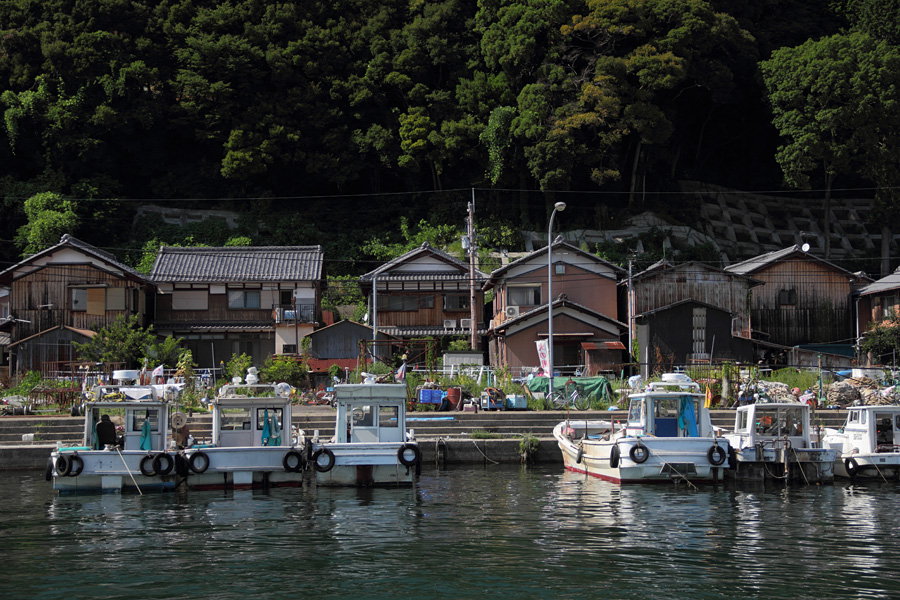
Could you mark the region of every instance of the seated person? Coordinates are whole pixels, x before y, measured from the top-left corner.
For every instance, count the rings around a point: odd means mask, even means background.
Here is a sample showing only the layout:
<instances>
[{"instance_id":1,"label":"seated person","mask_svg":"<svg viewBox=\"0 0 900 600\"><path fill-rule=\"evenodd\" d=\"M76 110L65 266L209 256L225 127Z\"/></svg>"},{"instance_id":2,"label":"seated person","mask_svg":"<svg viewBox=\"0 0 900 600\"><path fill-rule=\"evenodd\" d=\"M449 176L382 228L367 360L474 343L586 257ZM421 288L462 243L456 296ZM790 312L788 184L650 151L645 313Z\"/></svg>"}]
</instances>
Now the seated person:
<instances>
[{"instance_id":1,"label":"seated person","mask_svg":"<svg viewBox=\"0 0 900 600\"><path fill-rule=\"evenodd\" d=\"M102 414L100 422L96 423L96 428L99 448L103 448L107 445L113 446L120 445L116 433L115 425L110 419L109 414Z\"/></svg>"}]
</instances>

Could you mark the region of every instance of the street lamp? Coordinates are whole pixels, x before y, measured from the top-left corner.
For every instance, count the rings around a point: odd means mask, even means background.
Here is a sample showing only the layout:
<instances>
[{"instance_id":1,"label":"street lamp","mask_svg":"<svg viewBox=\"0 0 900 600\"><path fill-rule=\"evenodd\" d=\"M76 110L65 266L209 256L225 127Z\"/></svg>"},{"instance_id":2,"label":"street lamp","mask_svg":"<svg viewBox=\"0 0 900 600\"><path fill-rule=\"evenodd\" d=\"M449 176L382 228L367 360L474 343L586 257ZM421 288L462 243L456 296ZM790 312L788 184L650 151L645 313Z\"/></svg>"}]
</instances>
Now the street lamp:
<instances>
[{"instance_id":1,"label":"street lamp","mask_svg":"<svg viewBox=\"0 0 900 600\"><path fill-rule=\"evenodd\" d=\"M566 206L565 202L556 202L550 217L548 229L548 342L549 382L548 396L553 393L553 375L554 371L553 344L553 307L552 280L553 276L552 261L552 250L553 240L552 231L554 218L557 212L561 212L565 210Z\"/></svg>"}]
</instances>

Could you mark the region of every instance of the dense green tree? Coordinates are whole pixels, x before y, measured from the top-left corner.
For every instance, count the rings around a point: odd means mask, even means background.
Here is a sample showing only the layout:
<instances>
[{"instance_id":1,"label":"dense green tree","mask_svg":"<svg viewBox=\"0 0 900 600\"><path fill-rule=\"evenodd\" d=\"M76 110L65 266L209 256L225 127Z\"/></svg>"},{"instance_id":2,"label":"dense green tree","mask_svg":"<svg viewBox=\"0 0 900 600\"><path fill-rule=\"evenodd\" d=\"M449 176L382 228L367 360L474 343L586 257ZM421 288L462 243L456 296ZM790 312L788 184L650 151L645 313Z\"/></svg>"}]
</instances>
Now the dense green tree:
<instances>
[{"instance_id":1,"label":"dense green tree","mask_svg":"<svg viewBox=\"0 0 900 600\"><path fill-rule=\"evenodd\" d=\"M74 202L52 192L44 192L28 198L24 203L24 209L28 222L19 229L16 240L21 249L22 256L29 256L59 242L60 238L63 234L77 231L79 220Z\"/></svg>"},{"instance_id":2,"label":"dense green tree","mask_svg":"<svg viewBox=\"0 0 900 600\"><path fill-rule=\"evenodd\" d=\"M139 326L139 316L133 315L127 319L119 315L111 326L98 328L95 334L87 343L73 342L73 347L81 360L97 363L112 364L124 364L127 368L135 365L138 359L146 355L147 350L153 345L155 338L151 326L145 329Z\"/></svg>"},{"instance_id":3,"label":"dense green tree","mask_svg":"<svg viewBox=\"0 0 900 600\"><path fill-rule=\"evenodd\" d=\"M831 191L835 178L861 166L874 178L891 178L883 167L895 164L897 149L893 129L900 116L897 93L900 73L897 51L859 31L805 43L795 48L782 48L761 65L774 115L774 124L785 141L776 154L788 185L809 190L814 174L824 189L825 258L830 256Z\"/></svg>"}]
</instances>

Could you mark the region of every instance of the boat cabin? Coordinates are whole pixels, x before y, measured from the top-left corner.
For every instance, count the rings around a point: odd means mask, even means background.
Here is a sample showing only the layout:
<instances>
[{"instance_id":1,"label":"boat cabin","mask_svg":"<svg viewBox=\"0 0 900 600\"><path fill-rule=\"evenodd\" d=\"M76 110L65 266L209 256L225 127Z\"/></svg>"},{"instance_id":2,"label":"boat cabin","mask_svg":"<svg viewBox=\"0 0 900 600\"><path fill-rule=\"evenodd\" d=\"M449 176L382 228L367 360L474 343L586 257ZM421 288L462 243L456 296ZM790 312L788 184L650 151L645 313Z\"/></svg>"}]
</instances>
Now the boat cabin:
<instances>
[{"instance_id":1,"label":"boat cabin","mask_svg":"<svg viewBox=\"0 0 900 600\"><path fill-rule=\"evenodd\" d=\"M757 442L788 439L794 448L809 448L810 420L809 405L797 403L758 403L739 407L735 415L734 434L740 438L740 443L733 444L741 448L755 445Z\"/></svg>"},{"instance_id":2,"label":"boat cabin","mask_svg":"<svg viewBox=\"0 0 900 600\"><path fill-rule=\"evenodd\" d=\"M844 429L848 446L843 449L846 454L855 450L862 453L881 452L892 452L900 450L900 406L861 406L859 407L850 407Z\"/></svg>"},{"instance_id":3,"label":"boat cabin","mask_svg":"<svg viewBox=\"0 0 900 600\"><path fill-rule=\"evenodd\" d=\"M168 403L158 397L155 388L148 386L95 386L92 391L95 400L85 404L84 445L89 448L102 450L106 446L119 446L123 450L137 450L160 451L166 448L168 425Z\"/></svg>"},{"instance_id":4,"label":"boat cabin","mask_svg":"<svg viewBox=\"0 0 900 600\"><path fill-rule=\"evenodd\" d=\"M683 379L672 379L650 383L645 391L632 394L631 396L625 432L626 436L637 436L652 435L658 437L707 437L713 432L708 412L704 405L704 397L700 392L700 386L686 377Z\"/></svg>"},{"instance_id":5,"label":"boat cabin","mask_svg":"<svg viewBox=\"0 0 900 600\"><path fill-rule=\"evenodd\" d=\"M407 388L405 384L345 384L335 386L335 400L337 408L335 439L336 443L406 442L406 416Z\"/></svg>"},{"instance_id":6,"label":"boat cabin","mask_svg":"<svg viewBox=\"0 0 900 600\"><path fill-rule=\"evenodd\" d=\"M230 384L222 387L218 396L211 404L213 412L212 437L212 445L216 447L242 447L287 446L291 445L291 398L275 395L275 386L259 384L249 385L234 385ZM286 423L289 431L283 431Z\"/></svg>"}]
</instances>

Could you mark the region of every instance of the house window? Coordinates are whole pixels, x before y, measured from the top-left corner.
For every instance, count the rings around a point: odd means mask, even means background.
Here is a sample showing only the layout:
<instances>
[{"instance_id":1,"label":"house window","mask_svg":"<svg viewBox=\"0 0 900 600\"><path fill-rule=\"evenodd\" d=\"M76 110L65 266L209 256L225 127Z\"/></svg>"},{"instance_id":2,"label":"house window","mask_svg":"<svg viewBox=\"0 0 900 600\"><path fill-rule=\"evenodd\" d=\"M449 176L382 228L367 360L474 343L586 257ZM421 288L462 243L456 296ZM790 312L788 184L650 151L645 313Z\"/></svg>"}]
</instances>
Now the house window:
<instances>
[{"instance_id":1,"label":"house window","mask_svg":"<svg viewBox=\"0 0 900 600\"><path fill-rule=\"evenodd\" d=\"M443 308L447 311L456 311L469 310L470 304L468 295L460 294L449 294L444 296L444 303Z\"/></svg>"},{"instance_id":2,"label":"house window","mask_svg":"<svg viewBox=\"0 0 900 600\"><path fill-rule=\"evenodd\" d=\"M537 306L541 304L541 285L533 285L531 286L511 286L507 288L507 305L516 306Z\"/></svg>"},{"instance_id":3,"label":"house window","mask_svg":"<svg viewBox=\"0 0 900 600\"><path fill-rule=\"evenodd\" d=\"M282 307L287 307L293 305L293 290L280 290L280 298L279 302Z\"/></svg>"},{"instance_id":4,"label":"house window","mask_svg":"<svg viewBox=\"0 0 900 600\"><path fill-rule=\"evenodd\" d=\"M260 290L228 290L228 305L229 309L260 309Z\"/></svg>"},{"instance_id":5,"label":"house window","mask_svg":"<svg viewBox=\"0 0 900 600\"><path fill-rule=\"evenodd\" d=\"M72 297L71 310L74 312L84 312L87 308L87 289L79 288L71 289L71 299Z\"/></svg>"},{"instance_id":6,"label":"house window","mask_svg":"<svg viewBox=\"0 0 900 600\"><path fill-rule=\"evenodd\" d=\"M208 292L205 290L174 290L172 297L172 310L208 310Z\"/></svg>"},{"instance_id":7,"label":"house window","mask_svg":"<svg viewBox=\"0 0 900 600\"><path fill-rule=\"evenodd\" d=\"M420 297L413 295L379 295L377 301L378 310L389 311L418 311L420 304ZM433 297L431 301L433 303Z\"/></svg>"},{"instance_id":8,"label":"house window","mask_svg":"<svg viewBox=\"0 0 900 600\"><path fill-rule=\"evenodd\" d=\"M296 354L297 350L297 348L296 344L284 344L282 347L282 353L285 354Z\"/></svg>"},{"instance_id":9,"label":"house window","mask_svg":"<svg viewBox=\"0 0 900 600\"><path fill-rule=\"evenodd\" d=\"M778 302L779 306L792 306L797 304L797 294L796 289L781 289L778 294Z\"/></svg>"},{"instance_id":10,"label":"house window","mask_svg":"<svg viewBox=\"0 0 900 600\"><path fill-rule=\"evenodd\" d=\"M126 288L108 288L106 296L106 310L115 311L124 311L126 308Z\"/></svg>"},{"instance_id":11,"label":"house window","mask_svg":"<svg viewBox=\"0 0 900 600\"><path fill-rule=\"evenodd\" d=\"M3 304L0 308L0 318L7 318L9 315L9 306L5 304Z\"/></svg>"}]
</instances>

